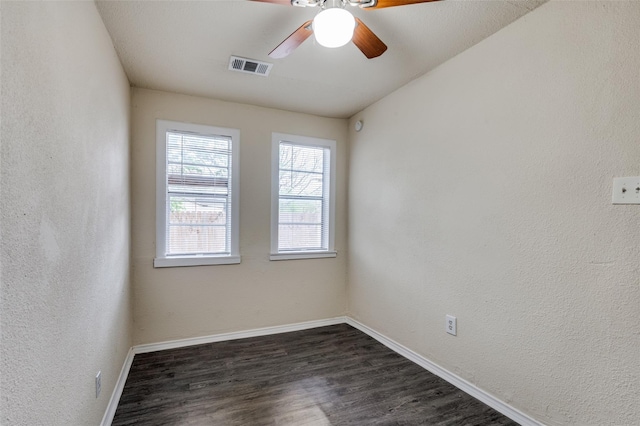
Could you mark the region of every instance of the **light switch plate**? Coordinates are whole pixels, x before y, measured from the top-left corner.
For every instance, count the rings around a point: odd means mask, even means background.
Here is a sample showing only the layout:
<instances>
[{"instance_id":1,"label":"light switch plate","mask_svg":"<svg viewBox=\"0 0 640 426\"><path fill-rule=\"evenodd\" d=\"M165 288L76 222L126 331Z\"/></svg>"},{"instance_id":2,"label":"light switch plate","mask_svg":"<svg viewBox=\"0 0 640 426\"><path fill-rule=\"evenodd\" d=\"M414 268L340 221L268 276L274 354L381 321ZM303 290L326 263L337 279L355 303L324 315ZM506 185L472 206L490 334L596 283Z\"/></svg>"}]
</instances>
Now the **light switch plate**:
<instances>
[{"instance_id":1,"label":"light switch plate","mask_svg":"<svg viewBox=\"0 0 640 426\"><path fill-rule=\"evenodd\" d=\"M623 177L619 178L614 178L613 183L613 187L612 204L640 204L640 177Z\"/></svg>"}]
</instances>

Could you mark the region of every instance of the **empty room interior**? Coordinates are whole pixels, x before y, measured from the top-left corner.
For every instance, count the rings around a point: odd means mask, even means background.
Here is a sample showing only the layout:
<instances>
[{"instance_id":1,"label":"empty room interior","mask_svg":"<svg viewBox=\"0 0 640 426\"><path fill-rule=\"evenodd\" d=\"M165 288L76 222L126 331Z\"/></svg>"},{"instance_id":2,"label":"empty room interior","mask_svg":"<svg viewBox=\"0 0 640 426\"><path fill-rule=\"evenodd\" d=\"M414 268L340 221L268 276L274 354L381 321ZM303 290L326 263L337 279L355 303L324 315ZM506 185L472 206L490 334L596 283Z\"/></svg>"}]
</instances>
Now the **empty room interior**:
<instances>
[{"instance_id":1,"label":"empty room interior","mask_svg":"<svg viewBox=\"0 0 640 426\"><path fill-rule=\"evenodd\" d=\"M287 1L68 1L29 2L1 0L0 5L1 125L1 271L0 424L5 425L111 425L131 367L144 356L208 347L242 357L245 350L261 357L253 342L265 342L263 369L288 353L274 346L289 336L300 337L320 358L332 355L338 336L351 336L432 373L513 421L525 425L640 425L640 2L635 1L453 0L418 2L305 0ZM331 10L347 9L356 21L344 47L325 47L315 15ZM199 424L413 424L390 416L381 421L334 420L330 411L316 411L313 418L269 420L259 409L254 421L204 422ZM325 379L307 377L289 385L300 397ZM193 392L213 392L215 401L227 397L207 383L190 385Z\"/></svg>"}]
</instances>

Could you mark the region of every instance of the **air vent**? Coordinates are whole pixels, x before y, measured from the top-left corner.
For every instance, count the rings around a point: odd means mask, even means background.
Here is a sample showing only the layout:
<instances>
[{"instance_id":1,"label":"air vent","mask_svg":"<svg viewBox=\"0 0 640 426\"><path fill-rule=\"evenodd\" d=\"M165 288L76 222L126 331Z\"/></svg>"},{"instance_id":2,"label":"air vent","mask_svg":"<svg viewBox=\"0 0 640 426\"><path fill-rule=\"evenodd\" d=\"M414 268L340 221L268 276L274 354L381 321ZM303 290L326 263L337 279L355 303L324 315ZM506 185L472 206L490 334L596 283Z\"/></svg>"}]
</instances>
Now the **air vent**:
<instances>
[{"instance_id":1,"label":"air vent","mask_svg":"<svg viewBox=\"0 0 640 426\"><path fill-rule=\"evenodd\" d=\"M252 74L264 76L268 76L272 68L273 64L260 61L233 56L231 56L229 64L229 70L242 72Z\"/></svg>"}]
</instances>

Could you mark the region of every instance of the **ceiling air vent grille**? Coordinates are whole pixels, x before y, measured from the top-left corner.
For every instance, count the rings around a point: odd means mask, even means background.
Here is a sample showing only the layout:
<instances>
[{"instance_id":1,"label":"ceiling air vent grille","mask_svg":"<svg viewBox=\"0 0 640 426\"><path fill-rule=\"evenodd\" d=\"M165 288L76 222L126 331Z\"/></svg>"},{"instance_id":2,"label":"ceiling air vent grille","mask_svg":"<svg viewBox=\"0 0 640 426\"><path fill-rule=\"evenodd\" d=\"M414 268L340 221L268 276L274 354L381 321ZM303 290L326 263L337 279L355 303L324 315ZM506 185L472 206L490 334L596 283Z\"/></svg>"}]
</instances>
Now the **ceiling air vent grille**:
<instances>
[{"instance_id":1,"label":"ceiling air vent grille","mask_svg":"<svg viewBox=\"0 0 640 426\"><path fill-rule=\"evenodd\" d=\"M272 68L273 64L246 58L231 56L229 64L229 70L264 76L268 76Z\"/></svg>"}]
</instances>

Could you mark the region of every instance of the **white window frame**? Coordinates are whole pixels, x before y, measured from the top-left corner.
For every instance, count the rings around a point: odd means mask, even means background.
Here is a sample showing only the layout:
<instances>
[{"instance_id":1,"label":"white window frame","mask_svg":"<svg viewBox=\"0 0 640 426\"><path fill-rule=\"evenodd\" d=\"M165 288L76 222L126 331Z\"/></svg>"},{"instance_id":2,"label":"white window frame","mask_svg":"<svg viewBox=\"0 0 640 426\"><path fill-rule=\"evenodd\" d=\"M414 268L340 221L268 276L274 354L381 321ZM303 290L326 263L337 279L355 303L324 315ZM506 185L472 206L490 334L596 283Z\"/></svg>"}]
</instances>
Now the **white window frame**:
<instances>
[{"instance_id":1,"label":"white window frame","mask_svg":"<svg viewBox=\"0 0 640 426\"><path fill-rule=\"evenodd\" d=\"M234 129L164 120L156 120L156 256L154 260L154 268L229 264L238 264L241 260L239 252L239 158L240 130ZM168 131L174 131L182 133L189 133L206 136L223 136L231 138L231 186L230 190L231 196L231 226L230 253L220 255L206 254L184 255L166 255L167 197L167 170L166 135Z\"/></svg>"},{"instance_id":2,"label":"white window frame","mask_svg":"<svg viewBox=\"0 0 640 426\"><path fill-rule=\"evenodd\" d=\"M335 249L335 210L336 188L336 141L326 139L273 132L272 137L272 157L271 214L271 247L270 260L286 260L320 258L333 258L337 256ZM278 251L279 199L280 142L287 142L292 144L328 148L330 153L329 175L329 179L328 238L328 250Z\"/></svg>"}]
</instances>

